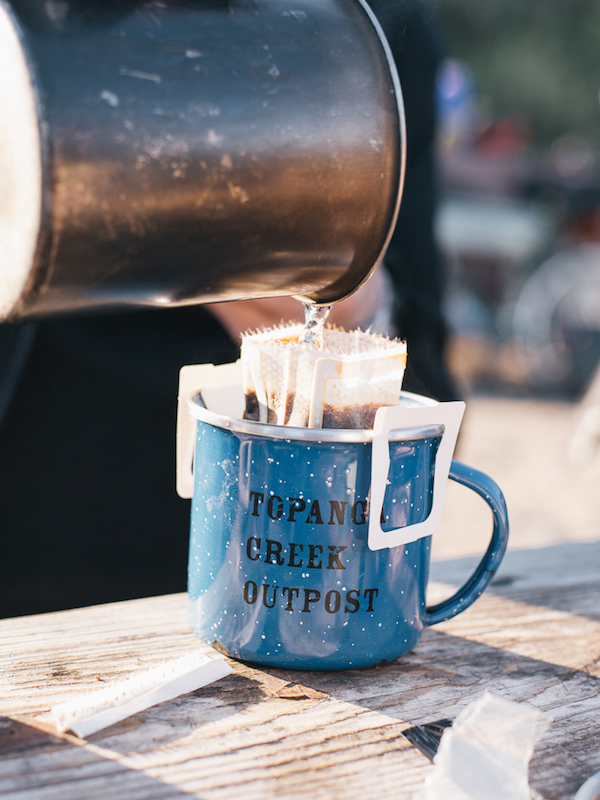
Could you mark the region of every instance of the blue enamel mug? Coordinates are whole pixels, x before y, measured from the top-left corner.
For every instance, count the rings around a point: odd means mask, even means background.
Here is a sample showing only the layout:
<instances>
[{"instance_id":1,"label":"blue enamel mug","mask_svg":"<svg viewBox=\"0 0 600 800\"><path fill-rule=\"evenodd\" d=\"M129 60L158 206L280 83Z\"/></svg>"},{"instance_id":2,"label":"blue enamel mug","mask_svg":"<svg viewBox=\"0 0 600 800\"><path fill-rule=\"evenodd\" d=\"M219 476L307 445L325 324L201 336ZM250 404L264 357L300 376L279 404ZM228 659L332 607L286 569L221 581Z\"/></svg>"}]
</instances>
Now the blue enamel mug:
<instances>
[{"instance_id":1,"label":"blue enamel mug","mask_svg":"<svg viewBox=\"0 0 600 800\"><path fill-rule=\"evenodd\" d=\"M402 392L399 410L380 410L373 431L281 427L241 419L243 406L237 365L184 367L180 391L178 475L178 493L192 498L188 583L190 625L197 636L237 659L279 667L313 670L355 669L392 661L414 649L424 628L462 612L484 591L502 560L509 537L505 502L498 486L488 476L451 459L464 404L443 404ZM448 478L471 488L487 502L494 518L491 541L476 571L455 595L429 608L425 601L432 535L439 521L443 491ZM195 450L191 453L190 435L196 422Z\"/></svg>"}]
</instances>

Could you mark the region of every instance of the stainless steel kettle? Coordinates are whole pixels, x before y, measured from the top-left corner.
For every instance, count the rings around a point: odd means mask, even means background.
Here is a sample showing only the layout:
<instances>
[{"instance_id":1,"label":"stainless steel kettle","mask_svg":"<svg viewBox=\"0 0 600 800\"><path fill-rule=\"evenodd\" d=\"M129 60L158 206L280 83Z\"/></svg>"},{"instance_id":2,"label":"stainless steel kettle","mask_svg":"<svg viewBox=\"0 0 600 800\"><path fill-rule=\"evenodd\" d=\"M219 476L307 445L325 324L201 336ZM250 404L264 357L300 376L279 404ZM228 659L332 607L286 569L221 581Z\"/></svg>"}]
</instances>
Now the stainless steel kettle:
<instances>
[{"instance_id":1,"label":"stainless steel kettle","mask_svg":"<svg viewBox=\"0 0 600 800\"><path fill-rule=\"evenodd\" d=\"M139 306L174 306L213 301L294 294L317 304L331 303L351 293L364 281L383 254L395 221L403 179L405 137L401 94L396 70L381 30L368 6L360 0L0 0L0 320L19 321L60 313Z\"/></svg>"}]
</instances>

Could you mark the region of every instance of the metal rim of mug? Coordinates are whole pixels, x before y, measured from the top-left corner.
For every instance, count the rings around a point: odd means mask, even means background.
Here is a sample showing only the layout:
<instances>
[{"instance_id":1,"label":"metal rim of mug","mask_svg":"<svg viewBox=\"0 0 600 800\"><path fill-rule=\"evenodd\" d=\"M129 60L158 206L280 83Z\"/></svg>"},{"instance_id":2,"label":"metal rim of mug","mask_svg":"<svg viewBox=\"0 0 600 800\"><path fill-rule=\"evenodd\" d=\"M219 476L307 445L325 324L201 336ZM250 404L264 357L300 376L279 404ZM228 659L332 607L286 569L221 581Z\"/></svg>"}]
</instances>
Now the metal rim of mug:
<instances>
[{"instance_id":1,"label":"metal rim of mug","mask_svg":"<svg viewBox=\"0 0 600 800\"><path fill-rule=\"evenodd\" d=\"M233 417L223 415L208 409L202 397L203 393L199 392L187 402L187 411L198 420L220 428L267 438L291 441L300 440L322 442L359 442L368 443L373 441L373 431L361 429L332 429L302 428L287 426L281 426ZM399 441L425 439L443 435L444 425L431 425L411 428L392 430L389 437L389 441ZM428 405L418 396L407 392L401 394L408 405ZM433 406L437 403L432 401Z\"/></svg>"}]
</instances>

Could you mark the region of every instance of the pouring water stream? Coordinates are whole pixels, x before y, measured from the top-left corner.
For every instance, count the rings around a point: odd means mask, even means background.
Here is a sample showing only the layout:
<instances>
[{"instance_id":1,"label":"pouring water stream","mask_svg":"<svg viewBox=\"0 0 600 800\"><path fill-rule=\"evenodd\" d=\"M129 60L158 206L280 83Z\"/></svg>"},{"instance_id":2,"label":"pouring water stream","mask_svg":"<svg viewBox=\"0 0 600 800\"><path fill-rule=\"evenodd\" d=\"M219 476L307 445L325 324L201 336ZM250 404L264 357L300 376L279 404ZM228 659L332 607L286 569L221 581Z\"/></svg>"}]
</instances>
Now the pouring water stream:
<instances>
[{"instance_id":1,"label":"pouring water stream","mask_svg":"<svg viewBox=\"0 0 600 800\"><path fill-rule=\"evenodd\" d=\"M299 337L299 343L308 345L318 349L323 349L324 343L323 330L332 307L331 305L318 305L311 303L303 303L305 314L305 320L304 327Z\"/></svg>"}]
</instances>

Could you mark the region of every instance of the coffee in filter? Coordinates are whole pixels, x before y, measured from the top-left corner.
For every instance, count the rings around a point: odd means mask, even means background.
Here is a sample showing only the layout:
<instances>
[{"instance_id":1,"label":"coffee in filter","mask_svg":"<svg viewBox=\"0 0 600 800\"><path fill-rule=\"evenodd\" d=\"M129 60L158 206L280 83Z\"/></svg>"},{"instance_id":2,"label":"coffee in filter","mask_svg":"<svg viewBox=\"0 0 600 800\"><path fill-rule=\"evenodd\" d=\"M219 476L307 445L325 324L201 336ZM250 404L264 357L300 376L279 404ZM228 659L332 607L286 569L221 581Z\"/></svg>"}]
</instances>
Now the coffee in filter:
<instances>
[{"instance_id":1,"label":"coffee in filter","mask_svg":"<svg viewBox=\"0 0 600 800\"><path fill-rule=\"evenodd\" d=\"M380 407L397 405L406 363L406 344L377 334L357 330L349 332L328 326L323 332L323 346L319 348L301 341L304 325L290 324L243 335L241 355L246 403L244 418L273 424L299 427L372 429L376 412Z\"/></svg>"}]
</instances>

